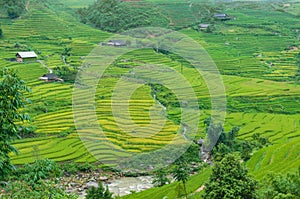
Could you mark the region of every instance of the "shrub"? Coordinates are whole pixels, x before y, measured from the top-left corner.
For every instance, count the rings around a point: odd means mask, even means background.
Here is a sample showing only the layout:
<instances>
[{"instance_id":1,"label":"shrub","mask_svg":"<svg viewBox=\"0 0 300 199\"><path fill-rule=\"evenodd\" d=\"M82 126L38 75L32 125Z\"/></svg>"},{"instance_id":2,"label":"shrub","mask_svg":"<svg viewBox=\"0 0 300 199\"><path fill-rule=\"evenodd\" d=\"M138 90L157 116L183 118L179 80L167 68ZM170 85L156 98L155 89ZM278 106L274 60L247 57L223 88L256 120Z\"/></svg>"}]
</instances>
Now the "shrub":
<instances>
[{"instance_id":1,"label":"shrub","mask_svg":"<svg viewBox=\"0 0 300 199\"><path fill-rule=\"evenodd\" d=\"M83 164L79 164L77 167L78 171L85 172L90 172L96 169L97 168L93 165L89 163L85 163Z\"/></svg>"},{"instance_id":2,"label":"shrub","mask_svg":"<svg viewBox=\"0 0 300 199\"><path fill-rule=\"evenodd\" d=\"M42 198L63 199L72 199L79 198L75 195L66 193L60 188L55 187L57 185L52 182L46 182L42 181L37 189L32 189L31 185L25 182L17 181L13 181L15 182L8 183L4 190L4 194L2 196L0 193L0 198L5 199L9 199L13 198L17 199L32 198Z\"/></svg>"},{"instance_id":3,"label":"shrub","mask_svg":"<svg viewBox=\"0 0 300 199\"><path fill-rule=\"evenodd\" d=\"M43 159L41 160L37 160L32 164L27 164L22 168L17 171L17 175L19 175L21 179L25 181L34 188L39 187L42 182L43 179L45 179L53 177L57 177L61 175L62 173L61 169L59 165L53 161L48 159Z\"/></svg>"},{"instance_id":4,"label":"shrub","mask_svg":"<svg viewBox=\"0 0 300 199\"><path fill-rule=\"evenodd\" d=\"M108 187L104 188L102 182L100 182L98 183L99 187L98 188L94 187L90 188L87 192L87 194L86 199L112 199L112 193L110 193Z\"/></svg>"}]
</instances>

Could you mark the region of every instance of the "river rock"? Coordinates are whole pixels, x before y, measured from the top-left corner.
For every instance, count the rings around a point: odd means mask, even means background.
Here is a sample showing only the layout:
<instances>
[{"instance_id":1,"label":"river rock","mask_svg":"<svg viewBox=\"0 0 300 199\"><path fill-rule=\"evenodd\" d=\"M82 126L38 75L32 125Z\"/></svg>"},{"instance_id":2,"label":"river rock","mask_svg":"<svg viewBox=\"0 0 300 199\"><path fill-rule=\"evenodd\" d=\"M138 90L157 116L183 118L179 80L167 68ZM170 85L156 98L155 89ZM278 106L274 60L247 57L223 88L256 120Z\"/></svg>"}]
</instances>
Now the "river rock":
<instances>
[{"instance_id":1,"label":"river rock","mask_svg":"<svg viewBox=\"0 0 300 199\"><path fill-rule=\"evenodd\" d=\"M91 181L87 183L86 186L88 188L94 187L97 188L99 187L98 183L94 182L95 181Z\"/></svg>"},{"instance_id":2,"label":"river rock","mask_svg":"<svg viewBox=\"0 0 300 199\"><path fill-rule=\"evenodd\" d=\"M108 178L104 176L105 177L100 177L99 180L102 181L107 181L108 179Z\"/></svg>"}]
</instances>

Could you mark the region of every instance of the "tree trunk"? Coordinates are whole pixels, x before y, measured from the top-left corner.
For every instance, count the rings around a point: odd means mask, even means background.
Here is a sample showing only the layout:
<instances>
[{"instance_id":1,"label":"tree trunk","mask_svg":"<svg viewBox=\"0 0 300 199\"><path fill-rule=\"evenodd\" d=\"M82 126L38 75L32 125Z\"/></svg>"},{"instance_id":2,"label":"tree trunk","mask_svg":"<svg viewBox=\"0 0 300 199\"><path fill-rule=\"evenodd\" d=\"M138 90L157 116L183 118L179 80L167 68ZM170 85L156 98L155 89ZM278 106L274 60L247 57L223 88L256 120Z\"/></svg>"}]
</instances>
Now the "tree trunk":
<instances>
[{"instance_id":1,"label":"tree trunk","mask_svg":"<svg viewBox=\"0 0 300 199\"><path fill-rule=\"evenodd\" d=\"M184 181L183 183L185 195L185 198L187 199L187 194L186 187L186 183Z\"/></svg>"}]
</instances>

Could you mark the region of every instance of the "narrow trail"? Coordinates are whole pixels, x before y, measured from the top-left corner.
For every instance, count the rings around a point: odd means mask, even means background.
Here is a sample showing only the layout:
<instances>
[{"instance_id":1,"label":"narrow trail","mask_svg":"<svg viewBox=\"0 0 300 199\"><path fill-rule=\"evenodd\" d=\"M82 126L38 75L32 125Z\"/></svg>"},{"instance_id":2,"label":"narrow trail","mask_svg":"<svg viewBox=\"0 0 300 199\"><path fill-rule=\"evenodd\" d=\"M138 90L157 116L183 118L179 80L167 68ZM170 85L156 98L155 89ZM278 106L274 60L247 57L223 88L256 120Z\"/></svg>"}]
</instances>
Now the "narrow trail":
<instances>
[{"instance_id":1,"label":"narrow trail","mask_svg":"<svg viewBox=\"0 0 300 199\"><path fill-rule=\"evenodd\" d=\"M198 188L195 192L196 193L203 191L205 188L205 186L203 184L202 186Z\"/></svg>"},{"instance_id":2,"label":"narrow trail","mask_svg":"<svg viewBox=\"0 0 300 199\"><path fill-rule=\"evenodd\" d=\"M45 61L39 60L36 61L38 62L44 66L46 68L47 68L48 71L49 69L49 73L53 73L52 69L49 68L44 62Z\"/></svg>"},{"instance_id":3,"label":"narrow trail","mask_svg":"<svg viewBox=\"0 0 300 199\"><path fill-rule=\"evenodd\" d=\"M31 0L28 0L26 4L26 11L28 12L29 11L30 1Z\"/></svg>"}]
</instances>

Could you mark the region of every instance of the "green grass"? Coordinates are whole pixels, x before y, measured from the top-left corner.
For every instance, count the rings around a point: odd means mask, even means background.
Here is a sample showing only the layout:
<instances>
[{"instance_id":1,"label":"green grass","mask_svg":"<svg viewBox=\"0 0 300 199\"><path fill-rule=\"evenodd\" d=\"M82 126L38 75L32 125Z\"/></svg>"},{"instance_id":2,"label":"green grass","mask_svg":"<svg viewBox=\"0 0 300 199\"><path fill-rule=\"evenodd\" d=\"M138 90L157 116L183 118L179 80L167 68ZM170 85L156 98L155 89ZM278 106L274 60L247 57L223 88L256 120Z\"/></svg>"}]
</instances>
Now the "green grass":
<instances>
[{"instance_id":1,"label":"green grass","mask_svg":"<svg viewBox=\"0 0 300 199\"><path fill-rule=\"evenodd\" d=\"M175 182L165 186L156 188L152 188L142 192L133 194L126 196L125 196L121 198L128 199L143 198L147 199L158 198L165 198L163 197L172 198L177 198L178 196L176 189L179 183ZM206 169L202 171L195 175L190 177L190 178L187 182L187 190L188 194L192 194L193 193L205 183L208 179L211 172L211 169ZM181 194L183 194L182 191Z\"/></svg>"}]
</instances>

